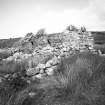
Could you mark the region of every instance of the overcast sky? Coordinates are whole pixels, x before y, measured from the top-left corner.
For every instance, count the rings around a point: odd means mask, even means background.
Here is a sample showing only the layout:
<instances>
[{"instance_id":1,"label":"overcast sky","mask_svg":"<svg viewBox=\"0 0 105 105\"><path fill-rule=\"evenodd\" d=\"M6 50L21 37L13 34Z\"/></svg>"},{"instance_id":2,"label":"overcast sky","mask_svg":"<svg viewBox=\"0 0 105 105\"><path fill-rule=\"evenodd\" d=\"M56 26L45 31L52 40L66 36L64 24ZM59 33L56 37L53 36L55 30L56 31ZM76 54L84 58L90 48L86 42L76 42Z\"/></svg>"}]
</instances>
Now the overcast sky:
<instances>
[{"instance_id":1,"label":"overcast sky","mask_svg":"<svg viewBox=\"0 0 105 105\"><path fill-rule=\"evenodd\" d=\"M5 38L25 36L26 33L31 32L36 33L38 29L43 28L45 28L47 33L58 32L63 31L67 26L71 24L77 26L84 26L89 30L105 30L105 0L0 0L0 38Z\"/></svg>"}]
</instances>

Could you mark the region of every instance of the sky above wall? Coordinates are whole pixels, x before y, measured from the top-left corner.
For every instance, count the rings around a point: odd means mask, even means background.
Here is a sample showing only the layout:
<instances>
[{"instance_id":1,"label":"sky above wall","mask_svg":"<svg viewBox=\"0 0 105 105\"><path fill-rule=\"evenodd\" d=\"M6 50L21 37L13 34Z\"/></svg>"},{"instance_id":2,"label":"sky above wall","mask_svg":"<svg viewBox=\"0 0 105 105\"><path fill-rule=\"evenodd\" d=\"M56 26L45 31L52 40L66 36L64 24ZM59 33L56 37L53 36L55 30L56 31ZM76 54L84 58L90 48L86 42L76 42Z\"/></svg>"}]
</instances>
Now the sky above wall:
<instances>
[{"instance_id":1,"label":"sky above wall","mask_svg":"<svg viewBox=\"0 0 105 105\"><path fill-rule=\"evenodd\" d=\"M45 28L46 32L49 33L57 32L61 32L69 25L74 25L78 27L81 26L85 26L88 30L92 30L105 31L105 0L0 0L0 39L3 38L5 38L25 36L25 34L31 32L36 33L39 29L44 28Z\"/></svg>"}]
</instances>

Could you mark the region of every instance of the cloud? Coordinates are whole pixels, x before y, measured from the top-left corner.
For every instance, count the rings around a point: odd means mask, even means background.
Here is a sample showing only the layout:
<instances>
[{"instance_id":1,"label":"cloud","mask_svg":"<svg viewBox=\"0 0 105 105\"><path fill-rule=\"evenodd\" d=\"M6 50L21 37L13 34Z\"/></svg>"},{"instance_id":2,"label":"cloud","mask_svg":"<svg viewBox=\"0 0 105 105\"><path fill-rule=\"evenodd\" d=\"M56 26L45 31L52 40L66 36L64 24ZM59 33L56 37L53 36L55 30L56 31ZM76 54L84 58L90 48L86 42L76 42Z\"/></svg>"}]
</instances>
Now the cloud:
<instances>
[{"instance_id":1,"label":"cloud","mask_svg":"<svg viewBox=\"0 0 105 105\"><path fill-rule=\"evenodd\" d=\"M93 0L91 3L91 8L92 12L98 16L100 20L104 20L105 22L105 0Z\"/></svg>"},{"instance_id":2,"label":"cloud","mask_svg":"<svg viewBox=\"0 0 105 105\"><path fill-rule=\"evenodd\" d=\"M105 32L105 0L91 0L90 2L90 6L89 4L88 8L85 9L85 13L86 11L90 16L94 17L94 20L92 21L94 21L91 27L90 28L97 30L104 30Z\"/></svg>"},{"instance_id":3,"label":"cloud","mask_svg":"<svg viewBox=\"0 0 105 105\"><path fill-rule=\"evenodd\" d=\"M81 9L85 8L89 5L90 1L89 3L90 0L40 0L38 1L43 1L42 4L44 4L48 9L50 6L50 9L57 10L71 9L75 8L76 9Z\"/></svg>"},{"instance_id":4,"label":"cloud","mask_svg":"<svg viewBox=\"0 0 105 105\"><path fill-rule=\"evenodd\" d=\"M67 26L71 24L78 26L82 26L83 25L90 30L104 30L105 24L105 20L104 22L105 16L105 0L0 0L0 30L0 38L2 34L3 35L6 35L1 37L5 37L9 36L13 37L20 36L24 35L29 32L35 32L39 29L41 28L45 28L48 33L55 32L63 31L66 27Z\"/></svg>"},{"instance_id":5,"label":"cloud","mask_svg":"<svg viewBox=\"0 0 105 105\"><path fill-rule=\"evenodd\" d=\"M27 8L25 7L29 8L34 6L34 7L38 5L42 8L48 10L54 10L58 11L59 10L70 9L74 8L77 9L81 9L86 8L89 4L91 0L0 0L0 7L2 7L2 6L8 9L10 8L14 9L12 8L17 8L18 5L18 8L22 6L24 9L24 7Z\"/></svg>"}]
</instances>

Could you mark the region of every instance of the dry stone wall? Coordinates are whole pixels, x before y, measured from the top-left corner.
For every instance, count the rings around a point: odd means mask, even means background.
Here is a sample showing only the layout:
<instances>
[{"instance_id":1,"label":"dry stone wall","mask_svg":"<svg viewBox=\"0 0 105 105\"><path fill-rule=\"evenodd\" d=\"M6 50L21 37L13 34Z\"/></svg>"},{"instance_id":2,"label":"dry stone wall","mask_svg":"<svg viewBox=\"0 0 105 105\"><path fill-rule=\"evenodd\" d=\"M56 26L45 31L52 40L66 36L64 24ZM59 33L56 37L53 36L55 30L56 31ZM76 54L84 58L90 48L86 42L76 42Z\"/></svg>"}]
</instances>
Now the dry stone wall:
<instances>
[{"instance_id":1,"label":"dry stone wall","mask_svg":"<svg viewBox=\"0 0 105 105\"><path fill-rule=\"evenodd\" d=\"M19 41L20 45L18 48L17 53L16 53L12 56L4 60L4 61L8 61L21 62L25 61L27 66L26 65L26 69L27 75L32 76L33 81L36 78L42 78L48 75L53 75L54 71L55 70L56 70L62 58L64 58L76 53L78 53L84 51L94 51L93 46L93 37L92 37L90 32L87 32L84 28L82 29L83 30L70 27L70 30L65 31L60 33L45 35L41 35L38 37L37 37L33 34L32 33L28 34L23 38ZM19 51L21 52L18 52Z\"/></svg>"}]
</instances>

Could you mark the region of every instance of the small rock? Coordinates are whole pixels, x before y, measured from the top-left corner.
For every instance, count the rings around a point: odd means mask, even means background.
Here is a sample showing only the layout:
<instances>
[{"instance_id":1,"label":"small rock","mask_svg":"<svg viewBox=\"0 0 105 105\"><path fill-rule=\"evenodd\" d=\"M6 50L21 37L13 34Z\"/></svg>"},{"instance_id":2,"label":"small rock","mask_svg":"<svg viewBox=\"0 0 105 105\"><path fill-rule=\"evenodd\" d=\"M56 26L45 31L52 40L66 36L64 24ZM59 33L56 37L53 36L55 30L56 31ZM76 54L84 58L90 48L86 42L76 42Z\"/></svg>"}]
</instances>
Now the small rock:
<instances>
[{"instance_id":1,"label":"small rock","mask_svg":"<svg viewBox=\"0 0 105 105\"><path fill-rule=\"evenodd\" d=\"M17 73L15 73L11 76L14 78L16 78L17 77Z\"/></svg>"},{"instance_id":2,"label":"small rock","mask_svg":"<svg viewBox=\"0 0 105 105\"><path fill-rule=\"evenodd\" d=\"M52 66L53 65L57 65L59 62L57 57L52 58L54 59L49 60L46 64L46 66L47 68Z\"/></svg>"},{"instance_id":3,"label":"small rock","mask_svg":"<svg viewBox=\"0 0 105 105\"><path fill-rule=\"evenodd\" d=\"M46 68L51 67L51 62L49 60L46 64Z\"/></svg>"},{"instance_id":4,"label":"small rock","mask_svg":"<svg viewBox=\"0 0 105 105\"><path fill-rule=\"evenodd\" d=\"M54 69L52 68L48 68L47 67L46 72L48 75L53 75L54 71Z\"/></svg>"},{"instance_id":5,"label":"small rock","mask_svg":"<svg viewBox=\"0 0 105 105\"><path fill-rule=\"evenodd\" d=\"M37 77L35 78L42 79L42 75L40 74L34 76Z\"/></svg>"},{"instance_id":6,"label":"small rock","mask_svg":"<svg viewBox=\"0 0 105 105\"><path fill-rule=\"evenodd\" d=\"M44 73L44 69L41 69L40 72L42 75Z\"/></svg>"},{"instance_id":7,"label":"small rock","mask_svg":"<svg viewBox=\"0 0 105 105\"><path fill-rule=\"evenodd\" d=\"M40 64L40 62L36 68L39 68L44 69L46 67L45 64Z\"/></svg>"},{"instance_id":8,"label":"small rock","mask_svg":"<svg viewBox=\"0 0 105 105\"><path fill-rule=\"evenodd\" d=\"M11 75L7 74L3 77L7 78Z\"/></svg>"},{"instance_id":9,"label":"small rock","mask_svg":"<svg viewBox=\"0 0 105 105\"><path fill-rule=\"evenodd\" d=\"M33 68L29 68L26 73L28 75L34 75L40 72L38 71L40 70Z\"/></svg>"}]
</instances>

